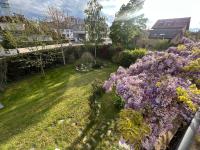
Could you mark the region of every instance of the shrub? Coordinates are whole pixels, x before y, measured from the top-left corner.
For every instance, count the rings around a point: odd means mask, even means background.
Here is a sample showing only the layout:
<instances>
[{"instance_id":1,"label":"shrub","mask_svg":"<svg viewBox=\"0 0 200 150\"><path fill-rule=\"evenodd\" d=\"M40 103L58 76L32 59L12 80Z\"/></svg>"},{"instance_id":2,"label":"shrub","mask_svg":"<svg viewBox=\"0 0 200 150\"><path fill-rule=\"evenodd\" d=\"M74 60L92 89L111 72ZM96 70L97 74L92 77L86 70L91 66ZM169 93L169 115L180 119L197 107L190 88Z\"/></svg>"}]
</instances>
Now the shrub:
<instances>
[{"instance_id":1,"label":"shrub","mask_svg":"<svg viewBox=\"0 0 200 150\"><path fill-rule=\"evenodd\" d=\"M114 54L112 57L112 62L118 64L120 64L119 58L121 53L123 52L121 52Z\"/></svg>"},{"instance_id":2,"label":"shrub","mask_svg":"<svg viewBox=\"0 0 200 150\"><path fill-rule=\"evenodd\" d=\"M17 40L16 39L11 32L7 31L6 30L3 34L3 39L2 46L7 49L13 49L17 47Z\"/></svg>"},{"instance_id":3,"label":"shrub","mask_svg":"<svg viewBox=\"0 0 200 150\"><path fill-rule=\"evenodd\" d=\"M91 115L95 117L99 115L101 105L100 104L97 100L105 93L105 90L103 88L103 81L96 79L96 80L92 82L92 96L91 94L89 101L90 99L90 107L92 111L91 113L93 114Z\"/></svg>"},{"instance_id":4,"label":"shrub","mask_svg":"<svg viewBox=\"0 0 200 150\"><path fill-rule=\"evenodd\" d=\"M93 64L92 68L95 69L99 69L103 67L104 65L102 61L98 59L97 58L96 63Z\"/></svg>"},{"instance_id":5,"label":"shrub","mask_svg":"<svg viewBox=\"0 0 200 150\"><path fill-rule=\"evenodd\" d=\"M119 58L114 58L117 60L119 60L119 64L123 66L124 67L128 67L133 63L135 63L137 59L141 58L147 53L146 49L137 49L133 50L127 50L123 51L119 54Z\"/></svg>"},{"instance_id":6,"label":"shrub","mask_svg":"<svg viewBox=\"0 0 200 150\"><path fill-rule=\"evenodd\" d=\"M96 79L92 84L92 99L95 100L100 97L105 93L105 90L103 88L103 81L99 80L100 79Z\"/></svg>"},{"instance_id":7,"label":"shrub","mask_svg":"<svg viewBox=\"0 0 200 150\"><path fill-rule=\"evenodd\" d=\"M74 63L75 61L75 57L73 52L70 56L69 54L68 62L70 63Z\"/></svg>"},{"instance_id":8,"label":"shrub","mask_svg":"<svg viewBox=\"0 0 200 150\"><path fill-rule=\"evenodd\" d=\"M91 53L87 52L84 52L81 57L76 63L76 70L79 71L83 72L87 72L91 70L94 63L94 58Z\"/></svg>"},{"instance_id":9,"label":"shrub","mask_svg":"<svg viewBox=\"0 0 200 150\"><path fill-rule=\"evenodd\" d=\"M124 108L125 103L124 99L119 96L116 96L114 99L114 104L117 109L121 109Z\"/></svg>"},{"instance_id":10,"label":"shrub","mask_svg":"<svg viewBox=\"0 0 200 150\"><path fill-rule=\"evenodd\" d=\"M160 51L165 50L172 45L170 43L168 40L158 40L158 41L153 47L153 49Z\"/></svg>"},{"instance_id":11,"label":"shrub","mask_svg":"<svg viewBox=\"0 0 200 150\"><path fill-rule=\"evenodd\" d=\"M110 91L114 88L117 94L122 97L125 101L125 109L132 109L135 111L141 112L146 123L151 129L151 134L142 141L141 149L153 149L159 136L175 129L176 125L177 119L181 119L181 123L185 122L189 124L194 116L197 109L200 105L199 97L200 95L200 91L199 87L194 79L200 80L200 71L199 67L200 63L200 56L198 50L200 47L199 43L188 43L183 45L187 48L184 50L180 50L176 47L171 47L164 52L150 52L139 61L132 65L127 69L120 66L116 73L112 73L109 79L105 82L104 87L108 93ZM194 51L195 46L195 53Z\"/></svg>"},{"instance_id":12,"label":"shrub","mask_svg":"<svg viewBox=\"0 0 200 150\"><path fill-rule=\"evenodd\" d=\"M94 63L94 58L91 53L87 52L84 52L81 57L80 60L82 64Z\"/></svg>"},{"instance_id":13,"label":"shrub","mask_svg":"<svg viewBox=\"0 0 200 150\"><path fill-rule=\"evenodd\" d=\"M143 141L145 137L149 135L151 131L150 128L145 122L141 113L133 110L131 109L124 109L126 110L122 110L119 115L120 116L118 121L117 124L117 128L118 130L121 134L124 140L127 141L128 144L134 144L134 149L140 149Z\"/></svg>"}]
</instances>

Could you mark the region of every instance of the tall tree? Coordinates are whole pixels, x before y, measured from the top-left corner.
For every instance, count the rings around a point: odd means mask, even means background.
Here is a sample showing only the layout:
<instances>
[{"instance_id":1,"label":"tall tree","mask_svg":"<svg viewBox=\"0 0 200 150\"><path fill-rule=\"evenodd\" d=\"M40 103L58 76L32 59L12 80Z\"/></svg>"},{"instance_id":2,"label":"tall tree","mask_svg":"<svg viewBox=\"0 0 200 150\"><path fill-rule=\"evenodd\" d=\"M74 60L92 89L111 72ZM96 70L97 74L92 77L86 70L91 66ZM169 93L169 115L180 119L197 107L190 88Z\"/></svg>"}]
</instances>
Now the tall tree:
<instances>
[{"instance_id":1,"label":"tall tree","mask_svg":"<svg viewBox=\"0 0 200 150\"><path fill-rule=\"evenodd\" d=\"M85 11L86 16L85 20L86 30L88 36L87 39L90 43L94 43L95 45L95 60L96 58L96 50L97 46L102 40L102 38L106 36L107 32L107 26L106 21L104 16L103 18L101 11L103 7L98 1L99 0L91 0L88 2L87 9Z\"/></svg>"},{"instance_id":2,"label":"tall tree","mask_svg":"<svg viewBox=\"0 0 200 150\"><path fill-rule=\"evenodd\" d=\"M48 9L47 14L48 12L48 17L50 18L52 27L54 28L57 34L57 38L58 44L59 42L61 47L63 59L64 66L66 64L64 51L62 43L63 41L62 33L62 29L63 27L67 27L68 23L67 21L66 23L66 17L64 11L57 8L53 6L50 6Z\"/></svg>"},{"instance_id":3,"label":"tall tree","mask_svg":"<svg viewBox=\"0 0 200 150\"><path fill-rule=\"evenodd\" d=\"M138 16L138 12L143 8L144 0L131 0L126 4L128 5L122 5L118 13L115 15L115 19L110 29L111 30L110 35L111 38L114 44L118 44L127 48L130 43L132 42L133 38L139 35L141 31L141 30L146 28L146 24L147 20L148 19L144 18L144 14L139 14Z\"/></svg>"}]
</instances>

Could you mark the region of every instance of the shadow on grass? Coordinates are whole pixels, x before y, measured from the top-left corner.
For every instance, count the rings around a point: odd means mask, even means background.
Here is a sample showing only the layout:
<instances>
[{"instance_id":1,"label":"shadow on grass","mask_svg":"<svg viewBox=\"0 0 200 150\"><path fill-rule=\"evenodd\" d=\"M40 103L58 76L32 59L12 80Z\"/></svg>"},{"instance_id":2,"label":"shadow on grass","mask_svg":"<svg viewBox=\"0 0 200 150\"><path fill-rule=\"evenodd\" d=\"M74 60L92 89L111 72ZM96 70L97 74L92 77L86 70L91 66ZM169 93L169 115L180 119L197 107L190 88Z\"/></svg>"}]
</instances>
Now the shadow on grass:
<instances>
[{"instance_id":1,"label":"shadow on grass","mask_svg":"<svg viewBox=\"0 0 200 150\"><path fill-rule=\"evenodd\" d=\"M71 67L66 67L66 71L63 67L48 72L45 78L42 78L38 75L10 85L0 101L5 105L5 108L0 111L0 134L1 132L0 141L1 145L17 134L23 132L27 128L32 125L37 123L44 118L44 114L50 110L53 106L60 102L62 96L66 89L66 85L70 77L73 73Z\"/></svg>"},{"instance_id":2,"label":"shadow on grass","mask_svg":"<svg viewBox=\"0 0 200 150\"><path fill-rule=\"evenodd\" d=\"M111 125L113 121L114 121L117 119L119 112L120 111L116 109L113 103L113 95L109 93L110 94L106 94L101 98L98 101L101 106L99 116L98 114L98 117L92 107L91 110L89 118L89 122L82 132L82 134L74 140L74 142L66 149L69 150L77 150L96 149L96 148L100 142L101 143L103 139L107 136L109 136L110 133L108 133Z\"/></svg>"}]
</instances>

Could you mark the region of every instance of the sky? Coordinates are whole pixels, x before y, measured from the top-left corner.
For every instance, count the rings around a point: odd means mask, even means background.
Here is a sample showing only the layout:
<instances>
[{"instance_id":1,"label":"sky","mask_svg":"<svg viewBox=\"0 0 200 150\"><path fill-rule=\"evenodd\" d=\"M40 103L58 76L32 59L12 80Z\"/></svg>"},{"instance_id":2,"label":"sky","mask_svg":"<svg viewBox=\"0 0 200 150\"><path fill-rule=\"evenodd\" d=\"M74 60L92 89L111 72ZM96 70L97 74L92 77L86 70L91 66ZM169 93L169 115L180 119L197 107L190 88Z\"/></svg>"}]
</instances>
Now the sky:
<instances>
[{"instance_id":1,"label":"sky","mask_svg":"<svg viewBox=\"0 0 200 150\"><path fill-rule=\"evenodd\" d=\"M151 28L154 23L159 19L171 18L186 17L191 17L191 28L200 28L200 10L199 8L200 4L200 0L146 0L142 12L149 20L147 24L148 28ZM12 8L14 12L21 13L25 14L25 16L32 18L42 17L46 12L47 8L52 5L60 8L63 9L71 15L82 18L84 18L84 9L86 8L88 0L9 0L11 7ZM129 0L100 0L100 2L103 6L103 13L106 17L109 24L111 24L114 19L115 14L120 8L122 4L126 4Z\"/></svg>"}]
</instances>

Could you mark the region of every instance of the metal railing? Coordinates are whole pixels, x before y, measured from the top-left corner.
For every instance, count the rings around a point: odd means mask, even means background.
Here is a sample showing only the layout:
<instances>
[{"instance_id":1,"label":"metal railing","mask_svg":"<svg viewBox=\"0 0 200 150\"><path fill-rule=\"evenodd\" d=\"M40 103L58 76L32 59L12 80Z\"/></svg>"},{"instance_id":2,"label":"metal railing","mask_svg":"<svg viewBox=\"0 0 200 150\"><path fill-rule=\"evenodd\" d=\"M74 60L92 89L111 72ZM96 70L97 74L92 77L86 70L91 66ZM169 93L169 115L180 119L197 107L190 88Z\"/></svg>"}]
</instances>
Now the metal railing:
<instances>
[{"instance_id":1,"label":"metal railing","mask_svg":"<svg viewBox=\"0 0 200 150\"><path fill-rule=\"evenodd\" d=\"M199 128L200 124L200 107L199 109L196 113L192 121L185 134L180 144L177 149L178 150L189 150L193 142L195 136Z\"/></svg>"}]
</instances>

